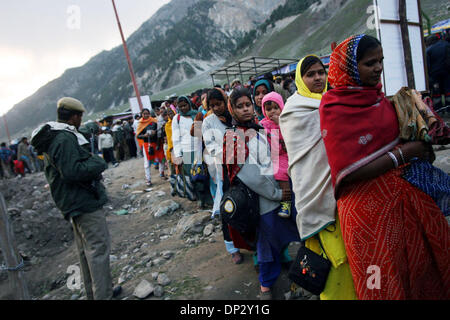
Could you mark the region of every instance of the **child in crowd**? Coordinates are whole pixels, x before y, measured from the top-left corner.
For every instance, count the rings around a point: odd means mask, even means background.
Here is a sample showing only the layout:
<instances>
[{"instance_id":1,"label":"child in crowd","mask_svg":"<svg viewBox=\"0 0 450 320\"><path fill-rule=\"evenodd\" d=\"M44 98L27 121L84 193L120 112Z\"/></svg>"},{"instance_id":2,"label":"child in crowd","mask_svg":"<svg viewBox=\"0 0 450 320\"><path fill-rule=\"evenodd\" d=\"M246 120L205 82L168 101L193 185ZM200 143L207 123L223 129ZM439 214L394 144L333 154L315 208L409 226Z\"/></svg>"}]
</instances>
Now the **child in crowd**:
<instances>
[{"instance_id":1,"label":"child in crowd","mask_svg":"<svg viewBox=\"0 0 450 320\"><path fill-rule=\"evenodd\" d=\"M98 140L98 146L99 148L102 152L104 160L108 163L112 162L113 166L117 168L118 164L115 158L114 153L114 139L110 131L107 127L103 127L102 129L102 133L99 135Z\"/></svg>"},{"instance_id":2,"label":"child in crowd","mask_svg":"<svg viewBox=\"0 0 450 320\"><path fill-rule=\"evenodd\" d=\"M274 176L281 188L289 188L288 163L288 156L285 144L279 126L279 118L284 106L283 99L281 95L275 92L272 92L264 96L262 103L262 109L264 118L260 123L264 128L267 134L268 140L271 147L271 155L274 171ZM278 215L284 218L289 218L291 214L291 202L281 202L281 209Z\"/></svg>"}]
</instances>

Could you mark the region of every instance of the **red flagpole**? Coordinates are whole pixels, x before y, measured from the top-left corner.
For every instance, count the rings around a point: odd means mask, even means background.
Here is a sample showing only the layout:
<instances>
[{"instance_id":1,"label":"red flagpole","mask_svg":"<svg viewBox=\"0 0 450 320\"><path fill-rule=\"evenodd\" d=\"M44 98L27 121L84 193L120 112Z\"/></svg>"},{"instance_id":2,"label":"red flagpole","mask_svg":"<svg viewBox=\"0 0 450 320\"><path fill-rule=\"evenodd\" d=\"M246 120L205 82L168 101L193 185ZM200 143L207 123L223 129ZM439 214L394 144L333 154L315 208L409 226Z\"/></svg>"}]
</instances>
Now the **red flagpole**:
<instances>
[{"instance_id":1,"label":"red flagpole","mask_svg":"<svg viewBox=\"0 0 450 320\"><path fill-rule=\"evenodd\" d=\"M124 49L131 77L135 91L139 106L141 111L142 111L143 107L140 95L135 77L133 68L129 54L125 38L124 37L122 29L117 11L114 0L112 0L112 2L116 17L123 44Z\"/></svg>"}]
</instances>

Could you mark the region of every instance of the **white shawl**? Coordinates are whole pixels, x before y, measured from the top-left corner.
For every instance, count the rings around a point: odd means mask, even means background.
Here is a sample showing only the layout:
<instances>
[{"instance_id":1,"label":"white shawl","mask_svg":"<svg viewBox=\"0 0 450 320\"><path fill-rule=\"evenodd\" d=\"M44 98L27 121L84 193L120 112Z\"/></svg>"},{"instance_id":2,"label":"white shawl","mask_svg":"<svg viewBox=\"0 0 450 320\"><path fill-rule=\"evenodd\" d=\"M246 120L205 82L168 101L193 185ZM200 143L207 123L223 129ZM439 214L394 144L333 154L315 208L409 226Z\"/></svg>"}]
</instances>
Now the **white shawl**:
<instances>
[{"instance_id":1,"label":"white shawl","mask_svg":"<svg viewBox=\"0 0 450 320\"><path fill-rule=\"evenodd\" d=\"M320 100L305 97L296 93L288 99L280 118L280 128L286 145L289 158L289 175L292 181L296 208L298 213L297 218L297 225L302 242L303 241L318 233L329 225L335 222L336 206L332 185L331 174L325 147L321 136L319 110Z\"/></svg>"}]
</instances>

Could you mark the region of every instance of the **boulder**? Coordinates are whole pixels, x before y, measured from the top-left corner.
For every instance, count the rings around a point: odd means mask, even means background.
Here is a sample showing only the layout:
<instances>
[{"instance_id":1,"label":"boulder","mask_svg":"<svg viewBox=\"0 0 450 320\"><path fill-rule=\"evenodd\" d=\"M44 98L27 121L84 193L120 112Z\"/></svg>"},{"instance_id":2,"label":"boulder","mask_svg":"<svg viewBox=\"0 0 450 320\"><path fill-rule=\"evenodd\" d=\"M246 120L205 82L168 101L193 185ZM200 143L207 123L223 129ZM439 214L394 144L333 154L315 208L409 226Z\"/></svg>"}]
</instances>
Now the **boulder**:
<instances>
[{"instance_id":1,"label":"boulder","mask_svg":"<svg viewBox=\"0 0 450 320\"><path fill-rule=\"evenodd\" d=\"M201 233L204 229L203 225L211 219L211 213L207 211L203 211L196 214L188 216L183 217L177 224L176 233L181 237L187 233Z\"/></svg>"},{"instance_id":2,"label":"boulder","mask_svg":"<svg viewBox=\"0 0 450 320\"><path fill-rule=\"evenodd\" d=\"M162 297L164 294L164 288L162 286L158 285L155 288L154 292L154 296L157 297Z\"/></svg>"},{"instance_id":3,"label":"boulder","mask_svg":"<svg viewBox=\"0 0 450 320\"><path fill-rule=\"evenodd\" d=\"M144 299L154 292L155 288L155 286L151 283L144 279L139 284L135 289L133 293L134 296L140 299Z\"/></svg>"},{"instance_id":4,"label":"boulder","mask_svg":"<svg viewBox=\"0 0 450 320\"><path fill-rule=\"evenodd\" d=\"M161 272L158 276L157 281L158 284L162 286L165 286L171 283L171 281L166 274L162 273Z\"/></svg>"},{"instance_id":5,"label":"boulder","mask_svg":"<svg viewBox=\"0 0 450 320\"><path fill-rule=\"evenodd\" d=\"M210 236L213 233L214 229L214 225L212 224L208 224L203 230L203 235L206 237Z\"/></svg>"},{"instance_id":6,"label":"boulder","mask_svg":"<svg viewBox=\"0 0 450 320\"><path fill-rule=\"evenodd\" d=\"M176 202L172 200L167 200L162 202L160 202L162 203L158 206L154 215L156 218L161 217L174 212L180 208L180 205Z\"/></svg>"}]
</instances>

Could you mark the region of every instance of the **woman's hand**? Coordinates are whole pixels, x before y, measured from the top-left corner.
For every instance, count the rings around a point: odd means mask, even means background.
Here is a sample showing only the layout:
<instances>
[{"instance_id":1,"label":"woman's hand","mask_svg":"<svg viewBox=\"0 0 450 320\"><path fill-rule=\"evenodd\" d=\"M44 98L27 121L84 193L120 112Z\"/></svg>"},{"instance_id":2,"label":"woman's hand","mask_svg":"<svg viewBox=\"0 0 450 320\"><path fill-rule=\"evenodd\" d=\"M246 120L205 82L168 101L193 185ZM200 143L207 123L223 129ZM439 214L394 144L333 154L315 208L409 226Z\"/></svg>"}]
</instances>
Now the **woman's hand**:
<instances>
[{"instance_id":1,"label":"woman's hand","mask_svg":"<svg viewBox=\"0 0 450 320\"><path fill-rule=\"evenodd\" d=\"M425 142L421 141L414 141L412 142L407 142L400 147L403 153L404 159L406 163L409 163L413 158L417 158L425 160L432 160L433 156L428 145ZM400 161L401 157L397 157Z\"/></svg>"},{"instance_id":2,"label":"woman's hand","mask_svg":"<svg viewBox=\"0 0 450 320\"><path fill-rule=\"evenodd\" d=\"M279 115L273 115L271 118L272 121L278 125L279 125Z\"/></svg>"}]
</instances>

